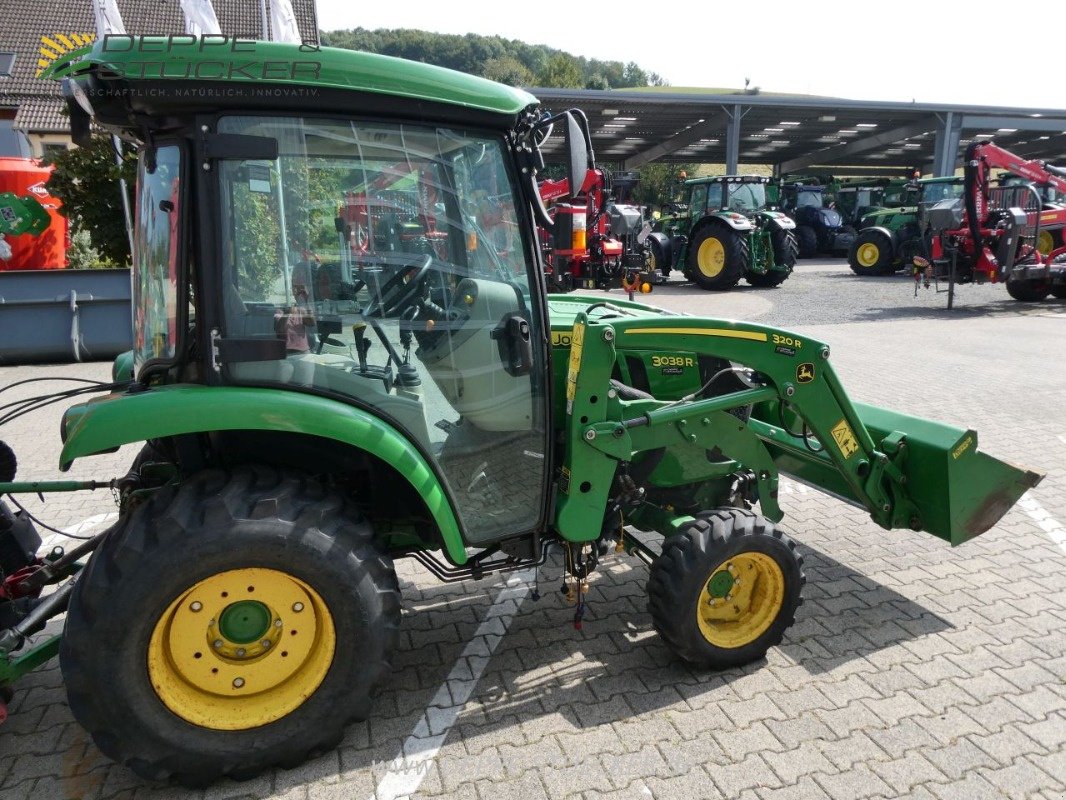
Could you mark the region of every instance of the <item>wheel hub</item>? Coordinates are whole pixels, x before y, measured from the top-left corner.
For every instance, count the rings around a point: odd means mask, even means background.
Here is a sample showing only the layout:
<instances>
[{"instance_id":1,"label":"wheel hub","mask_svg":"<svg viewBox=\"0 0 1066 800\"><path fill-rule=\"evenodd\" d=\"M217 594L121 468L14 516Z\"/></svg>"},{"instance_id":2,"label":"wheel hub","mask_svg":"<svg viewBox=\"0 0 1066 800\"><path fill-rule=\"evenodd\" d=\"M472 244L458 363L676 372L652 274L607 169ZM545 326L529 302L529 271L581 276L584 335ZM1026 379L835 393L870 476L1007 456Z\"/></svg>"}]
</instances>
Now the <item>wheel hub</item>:
<instances>
[{"instance_id":1,"label":"wheel hub","mask_svg":"<svg viewBox=\"0 0 1066 800\"><path fill-rule=\"evenodd\" d=\"M726 648L740 647L755 640L769 628L777 617L784 603L785 587L784 573L774 559L761 552L746 552L736 555L715 569L701 593L697 603L697 623L706 640L716 646Z\"/></svg>"},{"instance_id":2,"label":"wheel hub","mask_svg":"<svg viewBox=\"0 0 1066 800\"><path fill-rule=\"evenodd\" d=\"M304 582L279 570L251 568L221 572L197 583L174 602L159 619L152 634L148 654L148 672L158 696L171 711L190 722L213 729L236 730L267 724L289 713L306 700L323 680L333 659L335 634L332 618L320 596Z\"/></svg>"},{"instance_id":3,"label":"wheel hub","mask_svg":"<svg viewBox=\"0 0 1066 800\"><path fill-rule=\"evenodd\" d=\"M876 264L879 257L879 249L877 245L872 243L865 243L858 249L857 258L861 266L870 267Z\"/></svg>"},{"instance_id":4,"label":"wheel hub","mask_svg":"<svg viewBox=\"0 0 1066 800\"><path fill-rule=\"evenodd\" d=\"M711 237L704 240L700 245L697 252L697 263L700 270L704 275L710 278L716 277L723 269L725 264L725 249L719 238Z\"/></svg>"}]
</instances>

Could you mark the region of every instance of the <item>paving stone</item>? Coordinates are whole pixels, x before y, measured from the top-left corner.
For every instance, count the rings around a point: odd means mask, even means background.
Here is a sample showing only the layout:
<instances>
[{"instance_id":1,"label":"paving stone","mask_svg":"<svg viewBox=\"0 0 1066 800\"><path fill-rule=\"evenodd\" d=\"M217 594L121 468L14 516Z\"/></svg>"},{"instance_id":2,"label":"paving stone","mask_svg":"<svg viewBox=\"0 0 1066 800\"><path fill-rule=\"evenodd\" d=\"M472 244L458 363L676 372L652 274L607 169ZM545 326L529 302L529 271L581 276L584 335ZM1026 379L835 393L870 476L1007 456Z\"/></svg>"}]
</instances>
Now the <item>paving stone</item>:
<instances>
[{"instance_id":1,"label":"paving stone","mask_svg":"<svg viewBox=\"0 0 1066 800\"><path fill-rule=\"evenodd\" d=\"M1026 800L1042 790L1062 790L1062 785L1049 776L1032 763L1024 759L1020 759L1012 765L991 770L980 770L978 774L1013 800Z\"/></svg>"},{"instance_id":2,"label":"paving stone","mask_svg":"<svg viewBox=\"0 0 1066 800\"><path fill-rule=\"evenodd\" d=\"M715 783L726 797L735 797L743 790L751 788L771 788L781 786L782 782L759 755L753 754L741 761L730 765L718 766L709 769L710 774Z\"/></svg>"},{"instance_id":3,"label":"paving stone","mask_svg":"<svg viewBox=\"0 0 1066 800\"><path fill-rule=\"evenodd\" d=\"M921 755L919 751L915 750L900 758L886 762L873 761L868 765L900 796L905 796L915 785L929 781L946 781L949 777L942 771Z\"/></svg>"},{"instance_id":4,"label":"paving stone","mask_svg":"<svg viewBox=\"0 0 1066 800\"><path fill-rule=\"evenodd\" d=\"M835 800L856 800L873 797L891 795L891 789L880 777L864 765L857 765L851 769L836 774L828 775L820 774L815 776L816 782Z\"/></svg>"}]
</instances>

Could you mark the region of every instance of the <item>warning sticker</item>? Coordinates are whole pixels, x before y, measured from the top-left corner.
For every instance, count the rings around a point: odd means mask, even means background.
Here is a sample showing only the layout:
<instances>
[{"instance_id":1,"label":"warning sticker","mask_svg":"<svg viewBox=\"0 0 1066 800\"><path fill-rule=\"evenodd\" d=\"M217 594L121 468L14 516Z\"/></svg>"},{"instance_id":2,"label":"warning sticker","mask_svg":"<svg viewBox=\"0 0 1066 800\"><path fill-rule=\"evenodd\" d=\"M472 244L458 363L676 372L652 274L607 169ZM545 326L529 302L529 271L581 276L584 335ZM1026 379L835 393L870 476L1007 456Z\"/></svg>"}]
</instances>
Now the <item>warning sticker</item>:
<instances>
[{"instance_id":1,"label":"warning sticker","mask_svg":"<svg viewBox=\"0 0 1066 800\"><path fill-rule=\"evenodd\" d=\"M573 405L576 394L576 387L578 376L580 370L585 326L581 323L576 323L573 329L568 367L566 391L566 414L571 415L573 411Z\"/></svg>"},{"instance_id":2,"label":"warning sticker","mask_svg":"<svg viewBox=\"0 0 1066 800\"><path fill-rule=\"evenodd\" d=\"M845 419L841 419L831 430L834 439L838 447L845 459L850 458L859 448L857 441L852 430Z\"/></svg>"}]
</instances>

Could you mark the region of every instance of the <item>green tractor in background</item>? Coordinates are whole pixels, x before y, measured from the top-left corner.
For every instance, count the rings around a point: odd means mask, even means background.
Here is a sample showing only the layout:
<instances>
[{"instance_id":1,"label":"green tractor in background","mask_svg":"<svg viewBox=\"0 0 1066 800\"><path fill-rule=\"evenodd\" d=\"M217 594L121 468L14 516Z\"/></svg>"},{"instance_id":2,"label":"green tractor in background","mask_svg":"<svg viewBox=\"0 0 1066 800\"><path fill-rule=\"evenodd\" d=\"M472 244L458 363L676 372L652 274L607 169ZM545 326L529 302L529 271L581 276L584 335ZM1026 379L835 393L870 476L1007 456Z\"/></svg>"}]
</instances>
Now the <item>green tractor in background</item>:
<instances>
[{"instance_id":1,"label":"green tractor in background","mask_svg":"<svg viewBox=\"0 0 1066 800\"><path fill-rule=\"evenodd\" d=\"M1060 211L1066 207L1066 194L1047 184L1035 184L1018 175L1005 174L1000 177L999 186L1016 186L1031 185L1040 198L1042 211ZM1064 244L1064 230L1057 220L1048 220L1046 224L1043 214L1042 216L1036 243L1037 250L1043 255L1047 255Z\"/></svg>"},{"instance_id":2,"label":"green tractor in background","mask_svg":"<svg viewBox=\"0 0 1066 800\"><path fill-rule=\"evenodd\" d=\"M729 290L743 278L754 287L774 287L788 279L795 264L798 248L794 233L795 223L783 212L771 210L766 196L770 178L754 175L691 178L684 183L684 203L666 206L674 211L660 217L648 238L654 264L665 276L672 269L681 269L686 277L705 290Z\"/></svg>"},{"instance_id":3,"label":"green tractor in background","mask_svg":"<svg viewBox=\"0 0 1066 800\"><path fill-rule=\"evenodd\" d=\"M925 209L942 200L961 197L963 188L961 177L941 177L922 179L895 187L890 191L886 186L885 199L886 204L896 200L913 204L875 209L862 217L858 234L848 256L848 263L854 273L863 276L878 276L889 275L909 266L914 256L923 254L927 249L923 240L923 216Z\"/></svg>"},{"instance_id":4,"label":"green tractor in background","mask_svg":"<svg viewBox=\"0 0 1066 800\"><path fill-rule=\"evenodd\" d=\"M542 145L552 129L564 131L569 186L583 186L596 166L581 112L548 113L526 92L432 66L363 53L262 42L227 59L210 83L182 76L218 71L219 56L192 43L167 42L167 57L187 69L146 72L164 40L134 38L118 53L99 40L69 82L70 116L76 142L87 143L92 123L124 138L139 154L132 277L135 350L116 361L111 383L28 399L16 413L85 393L61 418L59 469L132 443L142 448L127 475L96 480L17 481L15 453L0 444L0 496L111 488L119 508L116 523L70 550L42 555L32 520L0 503L0 712L16 679L58 654L71 712L103 753L148 778L201 786L227 775L240 780L338 746L346 723L369 715L376 686L393 675L392 656L403 623L395 559L412 558L442 581L472 581L500 571L531 582L550 549L557 549L579 628L593 571L609 554L624 551L647 563L650 623L673 654L700 667L726 670L762 659L794 622L806 576L797 546L777 526L782 472L864 509L883 529L925 530L955 545L986 532L1041 475L1000 462L979 449L976 432L850 401L824 342L759 324L678 314L605 296L547 295L535 228L553 225L537 188ZM761 212L765 179L733 177L692 183L691 216L677 219L680 264L707 279L783 280L789 267L753 258L776 242L786 263L795 257L790 220ZM343 296L297 254L310 245L342 262ZM316 205L325 186L334 197L358 186L362 195L347 224L337 210ZM364 207L386 204L392 218L384 234L368 229ZM66 611L62 630L31 639Z\"/></svg>"}]
</instances>

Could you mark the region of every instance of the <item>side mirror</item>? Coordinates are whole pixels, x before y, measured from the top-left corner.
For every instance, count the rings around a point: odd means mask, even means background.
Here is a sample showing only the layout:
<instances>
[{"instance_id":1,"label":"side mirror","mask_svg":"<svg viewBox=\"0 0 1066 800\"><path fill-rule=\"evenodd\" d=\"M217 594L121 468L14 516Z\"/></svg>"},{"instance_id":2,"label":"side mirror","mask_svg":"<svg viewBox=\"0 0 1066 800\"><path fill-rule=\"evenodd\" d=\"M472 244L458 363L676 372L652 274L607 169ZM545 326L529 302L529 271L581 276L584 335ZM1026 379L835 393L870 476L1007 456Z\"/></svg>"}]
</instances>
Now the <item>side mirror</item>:
<instances>
[{"instance_id":1,"label":"side mirror","mask_svg":"<svg viewBox=\"0 0 1066 800\"><path fill-rule=\"evenodd\" d=\"M594 168L595 164L588 129L587 119L581 111L577 110L565 111L565 150L567 154L567 175L570 183L571 195L576 195L580 193L588 171Z\"/></svg>"}]
</instances>

